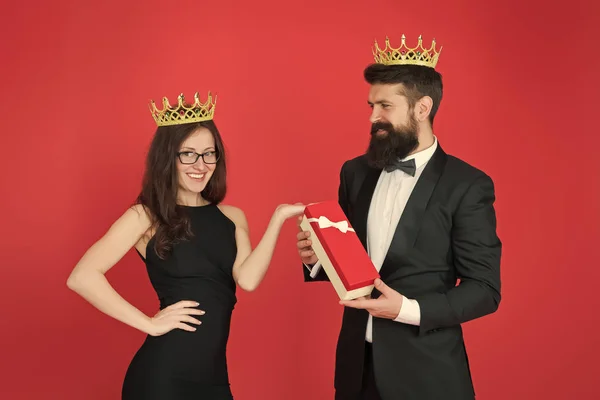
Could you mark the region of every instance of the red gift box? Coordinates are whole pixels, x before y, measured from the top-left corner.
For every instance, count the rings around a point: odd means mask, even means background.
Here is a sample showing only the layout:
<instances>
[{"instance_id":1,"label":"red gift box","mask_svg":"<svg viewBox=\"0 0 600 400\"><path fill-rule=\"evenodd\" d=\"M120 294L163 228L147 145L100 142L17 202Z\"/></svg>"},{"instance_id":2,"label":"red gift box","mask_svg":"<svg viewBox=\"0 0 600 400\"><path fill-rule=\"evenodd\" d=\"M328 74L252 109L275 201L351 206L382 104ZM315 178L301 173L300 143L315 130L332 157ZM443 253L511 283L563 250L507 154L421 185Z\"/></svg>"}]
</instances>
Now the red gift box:
<instances>
[{"instance_id":1,"label":"red gift box","mask_svg":"<svg viewBox=\"0 0 600 400\"><path fill-rule=\"evenodd\" d=\"M335 200L308 205L305 209L301 227L305 231L311 232L312 246L329 279L332 283L340 299L349 300L371 294L374 287L374 280L380 276L354 230L351 226L339 204Z\"/></svg>"}]
</instances>

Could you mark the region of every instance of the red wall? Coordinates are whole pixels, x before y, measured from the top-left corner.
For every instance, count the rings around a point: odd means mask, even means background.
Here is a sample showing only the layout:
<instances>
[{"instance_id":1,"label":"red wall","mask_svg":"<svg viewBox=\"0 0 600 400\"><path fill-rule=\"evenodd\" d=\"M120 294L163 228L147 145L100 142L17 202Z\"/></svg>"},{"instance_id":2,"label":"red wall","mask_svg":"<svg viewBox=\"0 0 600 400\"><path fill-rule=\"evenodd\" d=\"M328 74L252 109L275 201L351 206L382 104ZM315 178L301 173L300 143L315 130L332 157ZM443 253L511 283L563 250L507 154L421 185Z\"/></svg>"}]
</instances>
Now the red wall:
<instances>
[{"instance_id":1,"label":"red wall","mask_svg":"<svg viewBox=\"0 0 600 400\"><path fill-rule=\"evenodd\" d=\"M367 88L361 70L372 61L371 44L376 37L382 44L387 33L396 45L403 32L412 44L421 32L427 45L434 35L444 48L438 66L445 78L445 95L434 127L444 149L487 171L496 181L499 233L503 241L503 302L495 315L464 325L478 399L592 399L600 395L597 384L598 290L599 186L597 109L598 101L598 6L592 2L562 1L553 6L541 1L476 2L320 1L286 2L266 0L252 2L156 1L112 1L94 2L6 2L0 13L1 154L2 242L0 399L118 399L126 367L145 335L102 315L65 287L67 275L89 245L99 238L137 195L146 150L155 127L146 102L166 95L173 101L182 90L190 100L197 89L204 99L208 89L218 93L216 118L229 150L230 191L226 202L245 209L256 245L275 207L282 202L311 202L335 198L341 162L364 151L368 138ZM269 274L257 293L241 293L233 318L229 354L232 387L237 399L332 399L334 349L342 311L329 284L304 284L295 251L294 222L284 228ZM120 294L147 313L155 313L157 301L138 256L131 252L107 276Z\"/></svg>"}]
</instances>

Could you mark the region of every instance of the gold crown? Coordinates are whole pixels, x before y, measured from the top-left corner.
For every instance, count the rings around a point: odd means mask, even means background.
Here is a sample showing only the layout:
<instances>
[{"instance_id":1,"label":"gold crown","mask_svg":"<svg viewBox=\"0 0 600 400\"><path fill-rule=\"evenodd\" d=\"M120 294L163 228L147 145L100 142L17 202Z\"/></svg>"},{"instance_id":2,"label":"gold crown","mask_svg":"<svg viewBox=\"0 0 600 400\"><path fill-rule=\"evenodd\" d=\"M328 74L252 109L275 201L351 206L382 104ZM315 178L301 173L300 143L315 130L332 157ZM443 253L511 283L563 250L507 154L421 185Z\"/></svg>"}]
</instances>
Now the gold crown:
<instances>
[{"instance_id":1,"label":"gold crown","mask_svg":"<svg viewBox=\"0 0 600 400\"><path fill-rule=\"evenodd\" d=\"M399 48L391 48L388 37L386 37L386 47L382 51L379 47L375 39L375 48L373 49L373 53L376 63L387 65L418 65L433 68L436 66L442 48L438 51L435 50L436 42L434 38L430 49L423 48L422 43L422 37L419 35L418 42L418 46L409 49L406 45L406 38L403 33L401 45Z\"/></svg>"},{"instance_id":2,"label":"gold crown","mask_svg":"<svg viewBox=\"0 0 600 400\"><path fill-rule=\"evenodd\" d=\"M199 98L197 91L194 96L195 100L193 104L185 104L183 93L178 96L178 102L177 107L171 106L167 98L163 96L163 109L159 110L152 99L149 104L151 113L157 125L162 126L176 125L211 120L213 119L216 102L216 95L213 103L211 92L208 92L208 98L205 103L201 103Z\"/></svg>"}]
</instances>

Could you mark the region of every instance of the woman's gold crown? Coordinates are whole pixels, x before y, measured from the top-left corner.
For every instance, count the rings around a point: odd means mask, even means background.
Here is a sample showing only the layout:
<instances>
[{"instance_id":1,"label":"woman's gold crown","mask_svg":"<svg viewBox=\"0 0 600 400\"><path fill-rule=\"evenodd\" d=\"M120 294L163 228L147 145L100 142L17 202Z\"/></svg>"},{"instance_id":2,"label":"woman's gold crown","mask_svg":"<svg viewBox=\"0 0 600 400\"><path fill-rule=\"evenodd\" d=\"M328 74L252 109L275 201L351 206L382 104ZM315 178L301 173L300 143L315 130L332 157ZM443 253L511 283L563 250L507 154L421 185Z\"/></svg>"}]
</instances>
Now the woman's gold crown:
<instances>
[{"instance_id":1,"label":"woman's gold crown","mask_svg":"<svg viewBox=\"0 0 600 400\"><path fill-rule=\"evenodd\" d=\"M183 93L178 96L178 102L177 106L171 106L167 98L163 96L163 109L159 110L152 99L149 104L151 113L158 127L163 126L175 125L212 120L214 116L216 101L216 95L214 101L210 92L208 92L208 98L206 102L202 104L197 91L194 96L195 100L193 104L185 104Z\"/></svg>"}]
</instances>

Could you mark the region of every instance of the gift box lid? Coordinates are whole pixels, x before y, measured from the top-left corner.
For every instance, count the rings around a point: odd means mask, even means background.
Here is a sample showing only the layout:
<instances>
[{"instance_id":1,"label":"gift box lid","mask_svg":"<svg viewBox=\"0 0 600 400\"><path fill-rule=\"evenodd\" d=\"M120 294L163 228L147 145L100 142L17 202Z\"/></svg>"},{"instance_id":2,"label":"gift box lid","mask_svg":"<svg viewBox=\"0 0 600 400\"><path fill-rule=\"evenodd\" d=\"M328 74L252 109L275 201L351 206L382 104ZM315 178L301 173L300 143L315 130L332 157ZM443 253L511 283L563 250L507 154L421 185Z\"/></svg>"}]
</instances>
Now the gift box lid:
<instances>
[{"instance_id":1,"label":"gift box lid","mask_svg":"<svg viewBox=\"0 0 600 400\"><path fill-rule=\"evenodd\" d=\"M305 209L304 213L311 225L324 250L328 256L345 288L349 291L373 284L375 279L380 277L368 254L337 201L326 201L308 205Z\"/></svg>"}]
</instances>

